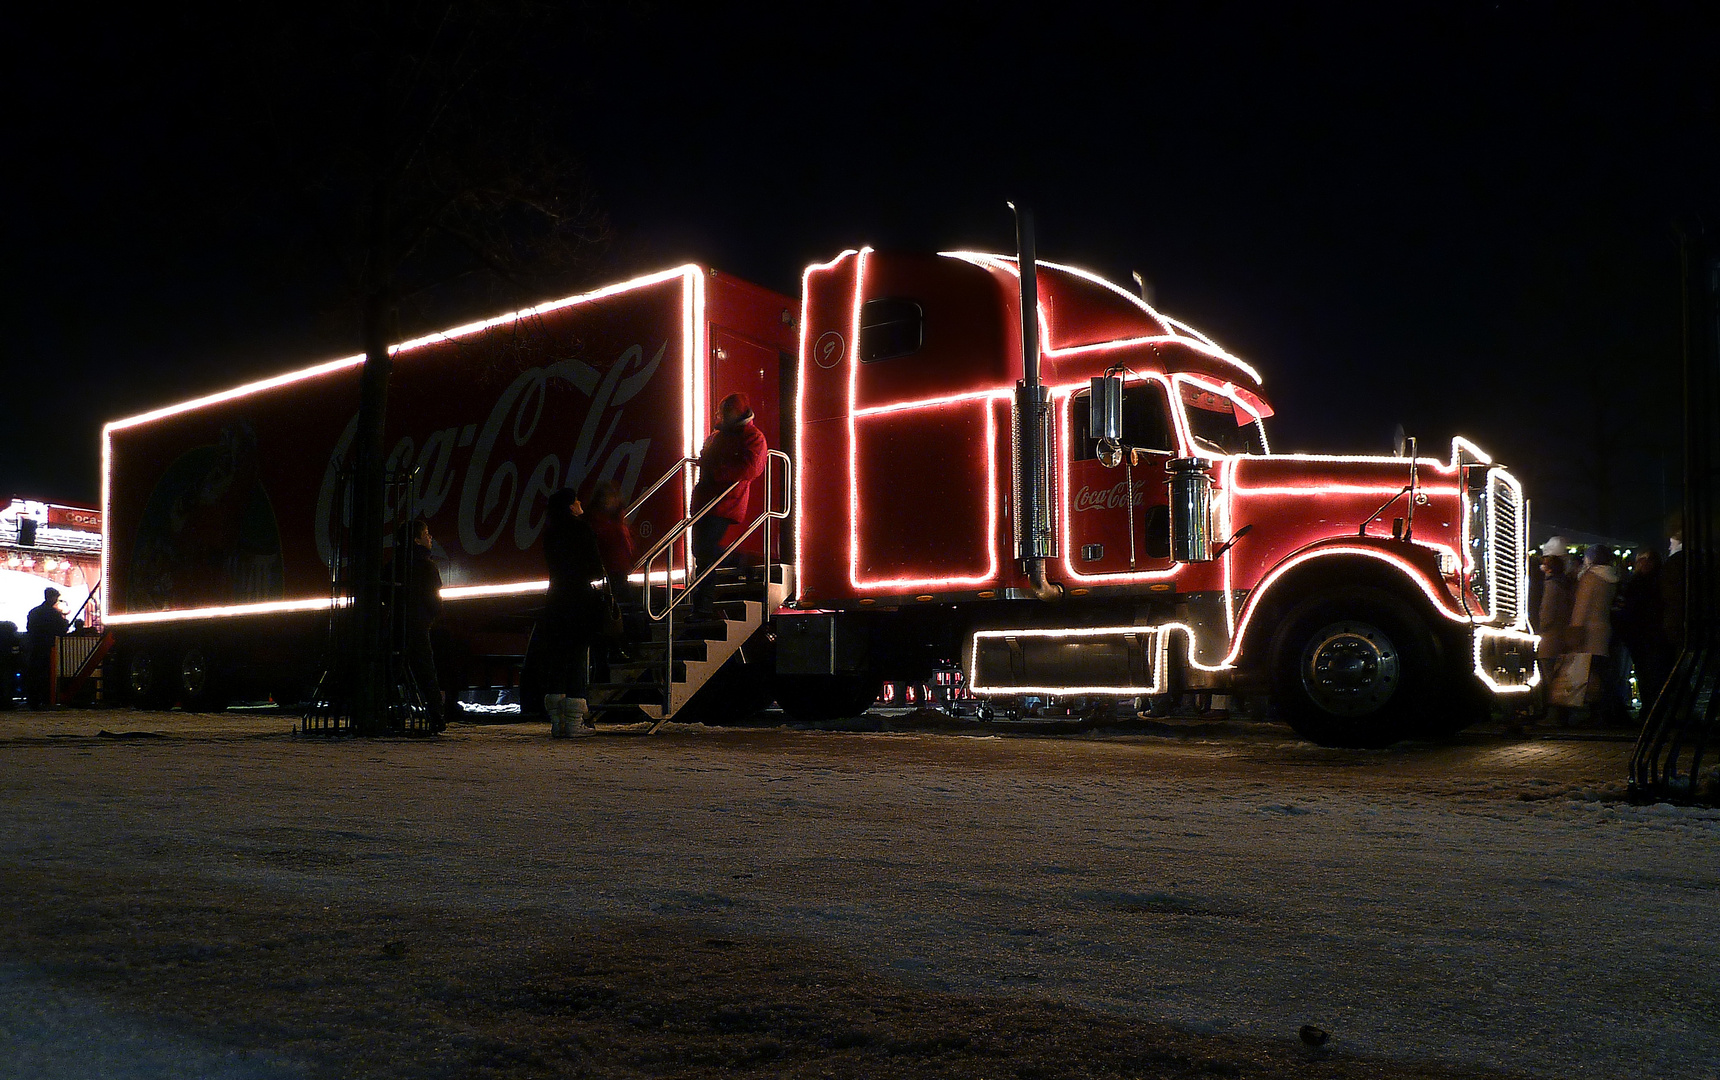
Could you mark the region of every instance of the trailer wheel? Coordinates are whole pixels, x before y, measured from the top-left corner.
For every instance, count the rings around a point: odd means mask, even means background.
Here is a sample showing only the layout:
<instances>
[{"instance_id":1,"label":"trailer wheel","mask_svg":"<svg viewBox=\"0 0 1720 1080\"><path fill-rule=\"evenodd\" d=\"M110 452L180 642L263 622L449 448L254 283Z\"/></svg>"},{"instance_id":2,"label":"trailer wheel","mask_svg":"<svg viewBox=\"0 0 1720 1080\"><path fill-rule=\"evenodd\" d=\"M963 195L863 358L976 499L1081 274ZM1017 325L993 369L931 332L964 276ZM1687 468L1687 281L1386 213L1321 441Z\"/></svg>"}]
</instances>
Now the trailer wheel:
<instances>
[{"instance_id":1,"label":"trailer wheel","mask_svg":"<svg viewBox=\"0 0 1720 1080\"><path fill-rule=\"evenodd\" d=\"M1274 637L1272 652L1273 698L1281 719L1300 735L1325 747L1382 748L1425 729L1426 704L1443 698L1432 693L1438 669L1436 644L1417 612L1387 591L1369 588L1353 588L1313 597L1291 612Z\"/></svg>"},{"instance_id":2,"label":"trailer wheel","mask_svg":"<svg viewBox=\"0 0 1720 1080\"><path fill-rule=\"evenodd\" d=\"M126 656L124 689L128 701L136 707L144 709L161 709L170 707L172 698L170 683L158 654L144 649L134 649Z\"/></svg>"},{"instance_id":3,"label":"trailer wheel","mask_svg":"<svg viewBox=\"0 0 1720 1080\"><path fill-rule=\"evenodd\" d=\"M875 674L848 674L844 675L779 675L776 680L777 702L790 719L801 722L818 722L849 718L863 714L877 700L882 684L882 678Z\"/></svg>"},{"instance_id":4,"label":"trailer wheel","mask_svg":"<svg viewBox=\"0 0 1720 1080\"><path fill-rule=\"evenodd\" d=\"M225 710L227 703L223 682L214 657L200 645L190 645L181 652L178 668L178 678L181 704L188 711L208 712Z\"/></svg>"}]
</instances>

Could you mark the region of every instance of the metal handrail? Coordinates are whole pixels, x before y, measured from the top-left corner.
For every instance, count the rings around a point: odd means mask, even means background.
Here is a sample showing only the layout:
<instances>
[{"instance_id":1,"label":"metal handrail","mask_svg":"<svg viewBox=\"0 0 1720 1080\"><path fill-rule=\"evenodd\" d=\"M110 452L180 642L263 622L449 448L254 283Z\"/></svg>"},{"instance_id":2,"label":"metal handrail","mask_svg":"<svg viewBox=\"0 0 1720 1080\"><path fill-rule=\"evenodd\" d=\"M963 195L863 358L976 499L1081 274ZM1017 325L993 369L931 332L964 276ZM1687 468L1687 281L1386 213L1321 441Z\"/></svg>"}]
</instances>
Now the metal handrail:
<instances>
[{"instance_id":1,"label":"metal handrail","mask_svg":"<svg viewBox=\"0 0 1720 1080\"><path fill-rule=\"evenodd\" d=\"M749 537L768 521L785 519L792 511L791 461L783 451L769 450L764 475L764 507L760 515L696 577L689 578L681 594L672 598L670 605L660 614L654 611L648 588L646 594L646 610L652 621L659 621L677 606ZM645 568L645 583L649 585L651 578L650 562L675 540L688 533L693 525L707 514L738 485L738 481L673 528L634 564L634 569ZM783 464L785 480L783 484L784 504L781 509L773 509L773 463L780 460ZM763 561L767 575L770 562L770 536L767 528L764 537ZM665 582L672 592L672 557L665 573Z\"/></svg>"},{"instance_id":2,"label":"metal handrail","mask_svg":"<svg viewBox=\"0 0 1720 1080\"><path fill-rule=\"evenodd\" d=\"M630 517L652 496L674 477L678 473L684 473L689 465L697 465L697 458L683 457L672 466L656 481L623 510L621 515L623 519Z\"/></svg>"},{"instance_id":3,"label":"metal handrail","mask_svg":"<svg viewBox=\"0 0 1720 1080\"><path fill-rule=\"evenodd\" d=\"M645 566L668 545L689 529L695 523L708 513L741 482L735 481L700 509L674 526L634 563L632 569L637 570ZM645 581L649 582L649 574L647 570Z\"/></svg>"},{"instance_id":4,"label":"metal handrail","mask_svg":"<svg viewBox=\"0 0 1720 1080\"><path fill-rule=\"evenodd\" d=\"M633 567L644 569L644 606L650 621L666 623L663 671L664 715L668 715L672 700L674 676L674 611L748 538L763 526L763 562L765 593L768 601L771 567L771 541L768 521L785 519L792 511L792 464L786 452L769 450L763 472L764 488L763 511L747 525L746 529L694 578L690 542L684 545L686 561L685 586L679 596L675 595L673 583L673 542L687 536L693 525L704 517L738 485L738 481L670 529ZM664 575L664 590L668 603L660 614L654 609L651 585L651 563L666 550L669 554ZM783 507L774 509L775 472L773 465L780 460L783 466Z\"/></svg>"}]
</instances>

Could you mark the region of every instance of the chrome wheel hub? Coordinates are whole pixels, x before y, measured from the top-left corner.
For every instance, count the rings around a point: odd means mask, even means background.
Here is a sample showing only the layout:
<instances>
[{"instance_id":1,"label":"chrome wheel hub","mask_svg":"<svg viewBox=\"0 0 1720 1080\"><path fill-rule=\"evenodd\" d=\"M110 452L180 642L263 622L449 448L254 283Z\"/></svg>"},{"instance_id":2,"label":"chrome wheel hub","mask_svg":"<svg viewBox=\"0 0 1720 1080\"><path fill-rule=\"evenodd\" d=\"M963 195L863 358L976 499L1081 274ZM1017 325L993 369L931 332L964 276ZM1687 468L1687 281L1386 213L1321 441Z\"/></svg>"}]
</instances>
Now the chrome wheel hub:
<instances>
[{"instance_id":1,"label":"chrome wheel hub","mask_svg":"<svg viewBox=\"0 0 1720 1080\"><path fill-rule=\"evenodd\" d=\"M1304 652L1300 669L1303 686L1315 704L1330 714L1344 716L1359 716L1381 708L1397 689L1400 679L1400 654L1388 635L1372 623L1350 620L1325 626L1312 635Z\"/></svg>"}]
</instances>

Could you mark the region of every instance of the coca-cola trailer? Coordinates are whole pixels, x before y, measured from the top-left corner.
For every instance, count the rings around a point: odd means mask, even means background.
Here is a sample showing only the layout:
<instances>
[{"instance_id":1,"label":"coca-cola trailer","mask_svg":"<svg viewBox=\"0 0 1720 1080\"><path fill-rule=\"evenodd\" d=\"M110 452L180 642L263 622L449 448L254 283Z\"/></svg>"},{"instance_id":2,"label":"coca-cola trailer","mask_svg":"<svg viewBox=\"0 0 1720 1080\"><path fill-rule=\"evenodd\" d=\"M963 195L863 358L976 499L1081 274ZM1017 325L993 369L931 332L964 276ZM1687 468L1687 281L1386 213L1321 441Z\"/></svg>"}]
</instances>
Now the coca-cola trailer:
<instances>
[{"instance_id":1,"label":"coca-cola trailer","mask_svg":"<svg viewBox=\"0 0 1720 1080\"><path fill-rule=\"evenodd\" d=\"M792 372L794 301L702 267L685 266L402 343L393 348L386 441L390 474L417 473L385 515L390 523L409 513L428 520L445 587L444 669L453 683L501 683L521 652L547 583L538 544L547 494L612 479L628 499L649 487L651 494L632 510L633 527L647 542L685 517L692 486L680 465L699 450L716 390L749 392L766 438L777 441L781 372ZM329 571L350 506L341 483L356 429L362 356L352 355L110 423L103 428L104 591L129 694L140 704L216 708L237 695L273 694L277 701L302 701L319 671L331 608L341 603Z\"/></svg>"},{"instance_id":2,"label":"coca-cola trailer","mask_svg":"<svg viewBox=\"0 0 1720 1080\"><path fill-rule=\"evenodd\" d=\"M661 627L635 667L592 693L600 706L711 719L773 699L799 719L852 714L871 704L883 680L920 685L949 670L993 712L1086 705L1182 690L1265 693L1295 730L1325 744L1369 745L1457 729L1481 715L1494 696L1526 693L1539 679L1525 615L1527 504L1518 481L1472 442L1454 438L1448 457L1272 454L1260 372L1128 291L1083 270L1026 257L850 251L805 270L800 304L699 267L685 267L400 345L390 395L391 464L419 466L413 502L439 542L458 679L482 683L523 650L523 633L544 588L535 545L548 492L609 477L620 482L645 549L635 574L679 584L691 506L691 466L716 400L745 390L777 455L733 536L742 560L765 565L726 583L725 624L689 636L677 587L647 590ZM121 632L133 691L144 701L218 699L241 671L299 680L326 617L334 479L350 448L361 359L354 356L110 424L103 430L108 619Z\"/></svg>"}]
</instances>

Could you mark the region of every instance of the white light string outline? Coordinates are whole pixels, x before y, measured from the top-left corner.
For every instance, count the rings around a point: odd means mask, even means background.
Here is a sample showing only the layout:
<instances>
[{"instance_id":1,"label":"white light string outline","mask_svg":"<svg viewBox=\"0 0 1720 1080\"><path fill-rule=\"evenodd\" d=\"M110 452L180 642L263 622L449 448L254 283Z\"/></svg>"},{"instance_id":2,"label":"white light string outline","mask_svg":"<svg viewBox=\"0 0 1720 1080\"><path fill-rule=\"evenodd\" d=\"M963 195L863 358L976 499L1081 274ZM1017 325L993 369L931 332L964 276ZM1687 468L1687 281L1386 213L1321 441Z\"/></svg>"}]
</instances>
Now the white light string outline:
<instances>
[{"instance_id":1,"label":"white light string outline","mask_svg":"<svg viewBox=\"0 0 1720 1080\"><path fill-rule=\"evenodd\" d=\"M804 447L806 390L810 343L808 339L812 276L829 273L845 260L858 254L858 249L846 249L827 262L811 264L804 268L802 275L798 357L795 404L795 485L797 490L805 491L803 474L806 460ZM794 516L795 551L794 566L797 592L805 580L803 569L806 513L804 504Z\"/></svg>"},{"instance_id":2,"label":"white light string outline","mask_svg":"<svg viewBox=\"0 0 1720 1080\"><path fill-rule=\"evenodd\" d=\"M1178 343L1242 370L1258 385L1263 383L1259 372L1243 360L1219 346L1204 334L1190 335L1181 331L1186 325L1167 319L1140 298L1101 276L1080 268L1036 258L1034 265L1065 273L1101 286L1124 298L1162 325L1170 333L1080 346L1052 347L1052 325L1041 302L1037 315L1044 333L1042 352L1049 356L1062 356L1098 347L1112 347L1128 343ZM974 251L940 251L939 256L965 261L983 268L996 270L1019 278L1019 267L1014 257Z\"/></svg>"},{"instance_id":3,"label":"white light string outline","mask_svg":"<svg viewBox=\"0 0 1720 1080\"><path fill-rule=\"evenodd\" d=\"M1170 635L1177 632L1183 634L1188 664L1199 671L1220 672L1234 669L1234 664L1207 665L1195 657L1196 635L1194 628L1184 622L1168 622L1143 626L994 629L975 632L969 647L968 681L971 692L977 695L1008 696L1019 694L1125 696L1164 693ZM1153 679L1149 687L1076 684L1021 686L987 686L978 681L979 638L1040 637L1059 639L1130 633L1157 637L1158 656L1155 661ZM1501 684L1483 665L1484 642L1491 638L1521 641L1532 648L1540 641L1537 635L1517 630L1474 625L1473 630L1473 673L1495 694L1527 694L1543 680L1539 665L1532 660L1529 678L1523 684Z\"/></svg>"},{"instance_id":4,"label":"white light string outline","mask_svg":"<svg viewBox=\"0 0 1720 1080\"><path fill-rule=\"evenodd\" d=\"M858 404L858 376L861 365L859 356L862 310L865 298L866 262L873 249L864 246L856 252L850 329L851 337L845 357L848 367L847 437L849 498L849 586L857 591L873 589L897 590L979 585L996 581L1000 571L997 543L998 520L997 475L997 453L996 390L927 399L925 404L917 403L861 409ZM858 430L861 416L873 416L915 408L930 408L964 404L970 401L982 402L986 421L987 514L986 553L987 569L981 574L865 578L861 575L859 528L860 519Z\"/></svg>"},{"instance_id":5,"label":"white light string outline","mask_svg":"<svg viewBox=\"0 0 1720 1080\"><path fill-rule=\"evenodd\" d=\"M993 629L975 631L969 646L970 656L968 679L969 691L977 695L1005 696L1019 694L1044 694L1058 696L1089 694L1104 696L1136 696L1163 693L1165 689L1165 627L1160 625L1129 625L1104 627ZM978 658L981 639L1018 638L1046 638L1056 640L1089 637L1130 635L1152 639L1149 647L1154 651L1151 683L1147 686L1070 685L1054 686L985 686L978 681Z\"/></svg>"},{"instance_id":6,"label":"white light string outline","mask_svg":"<svg viewBox=\"0 0 1720 1080\"><path fill-rule=\"evenodd\" d=\"M102 431L102 476L103 546L100 600L106 622L117 625L218 618L274 612L327 610L332 602L325 597L149 612L106 614L110 611L112 451L112 434L118 431L361 365L365 359L363 354L327 361L104 424ZM683 384L684 455L691 456L699 448L699 389L703 387L702 356L708 324L705 307L704 270L695 264L684 265L416 338L388 347L393 357L439 342L456 340L494 327L657 285L678 278L682 279ZM455 587L480 592L459 592L447 598L460 599L486 595L513 595L539 591L534 581ZM690 488L683 492L683 502L690 504Z\"/></svg>"},{"instance_id":7,"label":"white light string outline","mask_svg":"<svg viewBox=\"0 0 1720 1080\"><path fill-rule=\"evenodd\" d=\"M1478 626L1474 637L1473 652L1475 674L1496 694L1511 694L1528 693L1542 681L1542 674L1534 653L1540 641L1539 635L1512 628ZM1483 661L1484 642L1488 639L1513 640L1528 644L1530 651L1530 673L1527 680L1520 684L1500 684L1486 668Z\"/></svg>"}]
</instances>

